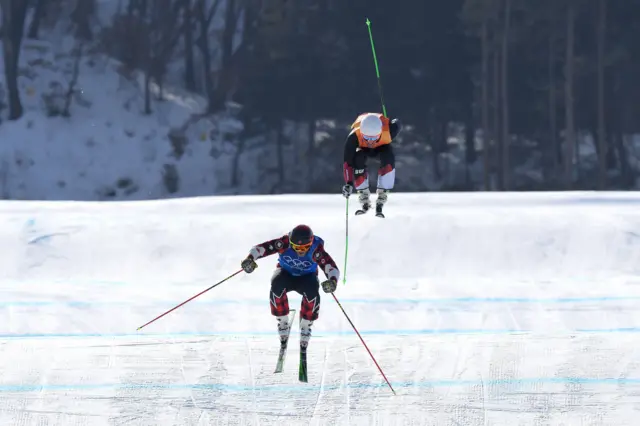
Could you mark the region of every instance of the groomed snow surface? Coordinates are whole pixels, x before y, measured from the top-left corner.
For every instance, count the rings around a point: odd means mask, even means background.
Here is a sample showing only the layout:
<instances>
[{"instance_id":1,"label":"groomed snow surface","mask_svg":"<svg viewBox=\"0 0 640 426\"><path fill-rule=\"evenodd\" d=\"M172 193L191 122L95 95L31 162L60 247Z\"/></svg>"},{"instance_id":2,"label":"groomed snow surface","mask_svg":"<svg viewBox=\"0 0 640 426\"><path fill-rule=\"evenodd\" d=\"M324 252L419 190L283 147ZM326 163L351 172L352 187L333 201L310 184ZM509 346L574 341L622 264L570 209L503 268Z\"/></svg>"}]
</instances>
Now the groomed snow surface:
<instances>
[{"instance_id":1,"label":"groomed snow surface","mask_svg":"<svg viewBox=\"0 0 640 426\"><path fill-rule=\"evenodd\" d=\"M242 273L136 333L136 328L237 270L252 245L281 235L300 222L312 226L342 270L344 261L345 201L340 195L227 197L115 203L45 202L4 202L0 204L1 280L0 321L0 425L637 425L640 394L640 330L638 308L640 300L640 196L633 194L391 194L385 218L350 216L347 280L335 293L395 388L394 396L332 297L324 295L309 349L309 384L297 382L298 326L294 326L284 373L274 374L278 348L276 325L269 309L269 281L277 257L262 259L253 275ZM299 309L300 295L290 293L291 306Z\"/></svg>"}]
</instances>

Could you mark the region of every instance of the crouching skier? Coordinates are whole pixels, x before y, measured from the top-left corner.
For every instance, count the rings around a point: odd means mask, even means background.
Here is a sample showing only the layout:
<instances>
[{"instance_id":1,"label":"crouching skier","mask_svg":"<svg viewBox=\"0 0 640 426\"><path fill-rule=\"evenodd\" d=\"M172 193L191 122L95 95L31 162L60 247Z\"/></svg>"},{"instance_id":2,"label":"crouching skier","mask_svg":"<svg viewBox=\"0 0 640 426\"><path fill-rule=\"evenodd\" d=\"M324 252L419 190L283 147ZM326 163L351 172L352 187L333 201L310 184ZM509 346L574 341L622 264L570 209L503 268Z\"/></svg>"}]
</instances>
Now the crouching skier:
<instances>
[{"instance_id":1,"label":"crouching skier","mask_svg":"<svg viewBox=\"0 0 640 426\"><path fill-rule=\"evenodd\" d=\"M371 207L369 180L367 168L367 157L380 157L381 166L378 171L377 185L376 216L385 218L382 209L387 200L389 192L393 189L395 181L395 156L392 143L403 128L399 119L390 119L378 113L366 113L360 115L352 125L352 129L345 142L343 172L345 184L343 188L343 196L348 197L352 194L354 189L358 192L362 208L356 211L356 215L365 214Z\"/></svg>"},{"instance_id":2,"label":"crouching skier","mask_svg":"<svg viewBox=\"0 0 640 426\"><path fill-rule=\"evenodd\" d=\"M256 259L279 253L277 266L271 279L270 301L271 313L277 320L277 325L281 343L281 348L276 372L281 372L287 347L290 328L289 317L290 312L287 293L294 290L302 296L300 315L300 366L299 377L301 381L307 381L306 352L311 335L311 328L313 323L319 316L320 299L318 273L319 264L328 279L321 283L324 292L331 293L336 290L339 277L339 270L333 259L324 249L324 241L313 233L310 227L303 225L298 225L286 235L254 246L247 257L241 263L242 269L249 274L257 268Z\"/></svg>"}]
</instances>

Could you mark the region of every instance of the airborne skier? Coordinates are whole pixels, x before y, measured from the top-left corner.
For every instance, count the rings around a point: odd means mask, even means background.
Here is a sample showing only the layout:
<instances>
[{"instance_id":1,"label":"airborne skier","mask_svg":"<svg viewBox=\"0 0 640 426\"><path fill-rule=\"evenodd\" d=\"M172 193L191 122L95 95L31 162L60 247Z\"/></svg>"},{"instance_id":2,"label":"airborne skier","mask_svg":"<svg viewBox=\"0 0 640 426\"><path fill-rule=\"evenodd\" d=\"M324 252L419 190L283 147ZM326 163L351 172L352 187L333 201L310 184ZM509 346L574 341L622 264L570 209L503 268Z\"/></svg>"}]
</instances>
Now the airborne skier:
<instances>
[{"instance_id":1,"label":"airborne skier","mask_svg":"<svg viewBox=\"0 0 640 426\"><path fill-rule=\"evenodd\" d=\"M391 142L397 137L402 127L399 119L390 119L378 113L365 113L357 117L345 142L343 171L345 184L342 191L344 196L348 198L353 192L354 188L358 193L362 208L356 211L356 215L365 214L371 206L368 173L366 163L368 157L379 156L381 165L378 171L377 187L376 216L383 217L382 209L387 200L388 192L393 188L395 180L395 158Z\"/></svg>"},{"instance_id":2,"label":"airborne skier","mask_svg":"<svg viewBox=\"0 0 640 426\"><path fill-rule=\"evenodd\" d=\"M305 225L298 225L286 235L257 245L251 248L249 255L241 263L242 269L248 273L253 272L257 266L255 260L278 253L279 257L271 282L270 299L271 313L277 320L281 344L281 350L276 372L281 371L282 365L288 342L289 333L291 325L288 317L290 312L287 293L291 291L295 291L302 295L300 314L300 381L306 381L306 351L311 335L311 327L314 321L318 318L320 303L318 272L318 264L322 267L323 271L327 278L321 285L325 293L333 293L336 289L339 278L339 270L331 256L324 250L324 242L321 238L314 234L310 227Z\"/></svg>"}]
</instances>

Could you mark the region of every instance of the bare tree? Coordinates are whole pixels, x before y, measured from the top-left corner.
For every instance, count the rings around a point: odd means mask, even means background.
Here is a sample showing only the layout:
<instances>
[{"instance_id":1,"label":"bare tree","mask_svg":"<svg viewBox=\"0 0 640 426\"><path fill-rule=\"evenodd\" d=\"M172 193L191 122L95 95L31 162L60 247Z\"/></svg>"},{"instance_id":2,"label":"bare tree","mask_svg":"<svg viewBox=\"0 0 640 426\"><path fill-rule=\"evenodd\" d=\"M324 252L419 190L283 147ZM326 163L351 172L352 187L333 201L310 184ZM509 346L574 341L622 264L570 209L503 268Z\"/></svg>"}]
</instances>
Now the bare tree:
<instances>
[{"instance_id":1,"label":"bare tree","mask_svg":"<svg viewBox=\"0 0 640 426\"><path fill-rule=\"evenodd\" d=\"M208 110L213 112L213 107L215 103L215 89L213 79L213 74L212 53L210 47L210 42L209 35L211 23L216 13L221 2L220 0L215 0L208 10L205 4L205 0L197 0L195 8L195 13L199 26L199 34L196 43L201 53L203 59L204 77L205 89L208 101Z\"/></svg>"},{"instance_id":2,"label":"bare tree","mask_svg":"<svg viewBox=\"0 0 640 426\"><path fill-rule=\"evenodd\" d=\"M74 63L71 76L65 97L64 106L61 114L65 117L70 117L70 109L73 98L75 94L75 89L80 73L80 65L83 55L84 44L81 42L76 45L74 55Z\"/></svg>"},{"instance_id":3,"label":"bare tree","mask_svg":"<svg viewBox=\"0 0 640 426\"><path fill-rule=\"evenodd\" d=\"M145 70L145 105L144 110L145 114L151 114L150 86L153 79L159 87L159 98L162 99L163 82L167 69L167 65L172 56L178 41L182 34L182 30L181 25L184 25L184 20L181 21L180 16L182 10L186 3L184 0L153 0L148 21L146 39L147 37L147 46Z\"/></svg>"},{"instance_id":4,"label":"bare tree","mask_svg":"<svg viewBox=\"0 0 640 426\"><path fill-rule=\"evenodd\" d=\"M3 34L2 39L4 52L5 74L9 100L9 120L16 120L23 116L23 108L20 97L18 86L18 75L19 61L28 3L22 0L0 0L0 5L2 13Z\"/></svg>"},{"instance_id":5,"label":"bare tree","mask_svg":"<svg viewBox=\"0 0 640 426\"><path fill-rule=\"evenodd\" d=\"M186 0L184 7L184 24L183 28L184 40L184 78L186 89L193 92L196 92L195 70L194 63L194 40L193 29L194 25L193 10L193 0Z\"/></svg>"},{"instance_id":6,"label":"bare tree","mask_svg":"<svg viewBox=\"0 0 640 426\"><path fill-rule=\"evenodd\" d=\"M566 117L565 142L565 185L566 189L571 189L573 185L574 162L576 151L575 129L574 116L574 58L575 18L575 5L574 0L567 0L566 21L565 81L565 113Z\"/></svg>"},{"instance_id":7,"label":"bare tree","mask_svg":"<svg viewBox=\"0 0 640 426\"><path fill-rule=\"evenodd\" d=\"M498 47L498 35L493 31L491 43L492 47L491 92L491 116L492 118L491 123L492 129L491 133L494 137L494 145L496 148L495 154L497 154L492 161L493 166L497 173L498 183L498 190L503 190L503 179L504 175L500 169L501 165L500 157L503 150L502 145L503 141L500 129L501 118L500 109L500 63L501 53Z\"/></svg>"},{"instance_id":8,"label":"bare tree","mask_svg":"<svg viewBox=\"0 0 640 426\"><path fill-rule=\"evenodd\" d=\"M88 41L93 39L93 34L91 22L91 18L94 16L96 7L95 0L76 0L75 6L71 14L71 19L75 27L75 36L80 39Z\"/></svg>"},{"instance_id":9,"label":"bare tree","mask_svg":"<svg viewBox=\"0 0 640 426\"><path fill-rule=\"evenodd\" d=\"M556 17L557 13L557 3L551 0L548 7L548 19L549 23L548 40L548 62L547 66L549 87L548 92L548 108L549 142L549 149L554 178L558 177L561 163L561 152L558 140L557 107L557 90L556 55L556 48L558 37L558 29Z\"/></svg>"},{"instance_id":10,"label":"bare tree","mask_svg":"<svg viewBox=\"0 0 640 426\"><path fill-rule=\"evenodd\" d=\"M489 117L489 57L490 53L489 42L489 28L488 17L486 14L483 19L481 33L482 58L481 73L481 110L483 134L483 173L484 187L486 191L492 190L491 179L491 146L492 138Z\"/></svg>"},{"instance_id":11,"label":"bare tree","mask_svg":"<svg viewBox=\"0 0 640 426\"><path fill-rule=\"evenodd\" d=\"M33 39L38 39L39 35L39 31L41 22L45 12L46 4L48 0L35 0L35 3L33 15L28 31L28 38Z\"/></svg>"},{"instance_id":12,"label":"bare tree","mask_svg":"<svg viewBox=\"0 0 640 426\"><path fill-rule=\"evenodd\" d=\"M499 53L496 42L497 14L499 3L495 0L465 0L463 12L463 18L470 27L473 34L480 38L481 59L479 80L480 88L480 111L483 133L483 184L485 191L493 190L495 167L495 149L496 141L499 137L499 129L497 120L499 116L497 108L498 94L495 90L498 86L496 62Z\"/></svg>"},{"instance_id":13,"label":"bare tree","mask_svg":"<svg viewBox=\"0 0 640 426\"><path fill-rule=\"evenodd\" d=\"M502 37L501 56L501 72L502 128L502 138L501 169L503 177L502 180L502 189L506 191L510 189L510 179L511 171L509 153L510 145L508 87L509 74L508 72L509 44L511 13L511 0L505 0L504 11L504 24Z\"/></svg>"},{"instance_id":14,"label":"bare tree","mask_svg":"<svg viewBox=\"0 0 640 426\"><path fill-rule=\"evenodd\" d=\"M597 27L597 117L598 138L597 143L599 149L599 189L605 189L607 185L607 163L608 149L606 136L605 117L605 112L604 108L605 104L604 94L605 50L606 24L606 0L598 0Z\"/></svg>"},{"instance_id":15,"label":"bare tree","mask_svg":"<svg viewBox=\"0 0 640 426\"><path fill-rule=\"evenodd\" d=\"M243 0L227 0L225 12L224 28L221 39L221 60L214 99L213 110L219 110L223 108L226 101L230 99L237 86L237 71L238 67L234 66L234 58L233 43L237 30L243 6Z\"/></svg>"}]
</instances>

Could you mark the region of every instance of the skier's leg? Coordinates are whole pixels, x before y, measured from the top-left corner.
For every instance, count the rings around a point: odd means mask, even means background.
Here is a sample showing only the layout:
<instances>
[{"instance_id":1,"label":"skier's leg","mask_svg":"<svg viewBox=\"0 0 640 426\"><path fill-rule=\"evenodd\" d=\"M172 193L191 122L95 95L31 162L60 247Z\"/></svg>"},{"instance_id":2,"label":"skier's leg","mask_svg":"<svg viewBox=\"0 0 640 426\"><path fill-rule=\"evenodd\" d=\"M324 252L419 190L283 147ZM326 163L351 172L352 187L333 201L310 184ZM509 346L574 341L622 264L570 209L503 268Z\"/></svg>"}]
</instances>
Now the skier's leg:
<instances>
[{"instance_id":1,"label":"skier's leg","mask_svg":"<svg viewBox=\"0 0 640 426\"><path fill-rule=\"evenodd\" d=\"M378 197L376 201L376 210L380 215L382 212L382 206L386 203L390 190L393 189L395 181L395 156L393 151L393 147L389 144L377 148L377 151L380 157L380 167L378 171L377 190Z\"/></svg>"},{"instance_id":2,"label":"skier's leg","mask_svg":"<svg viewBox=\"0 0 640 426\"><path fill-rule=\"evenodd\" d=\"M289 334L289 329L291 325L288 320L289 308L287 292L291 290L293 286L292 279L294 278L287 272L278 267L274 272L271 279L270 300L271 313L276 317L278 324L278 330L281 342L284 342L287 338Z\"/></svg>"},{"instance_id":3,"label":"skier's leg","mask_svg":"<svg viewBox=\"0 0 640 426\"><path fill-rule=\"evenodd\" d=\"M302 296L300 315L300 344L301 350L306 350L311 336L311 328L314 321L318 318L319 314L320 302L319 281L316 273L312 273L304 276L298 277L298 282L295 290Z\"/></svg>"},{"instance_id":4,"label":"skier's leg","mask_svg":"<svg viewBox=\"0 0 640 426\"><path fill-rule=\"evenodd\" d=\"M369 154L368 149L359 148L357 149L354 161L354 166L355 188L359 196L358 199L362 206L362 213L366 212L370 206L370 194L368 174L366 167L367 157Z\"/></svg>"}]
</instances>

